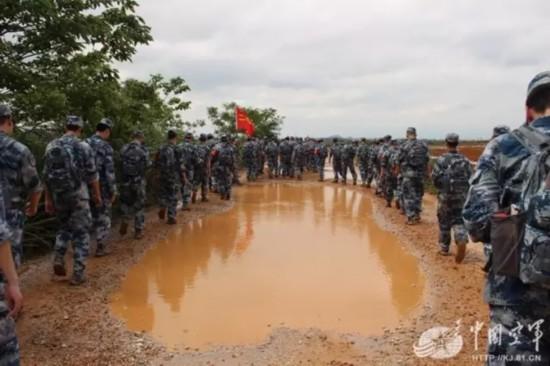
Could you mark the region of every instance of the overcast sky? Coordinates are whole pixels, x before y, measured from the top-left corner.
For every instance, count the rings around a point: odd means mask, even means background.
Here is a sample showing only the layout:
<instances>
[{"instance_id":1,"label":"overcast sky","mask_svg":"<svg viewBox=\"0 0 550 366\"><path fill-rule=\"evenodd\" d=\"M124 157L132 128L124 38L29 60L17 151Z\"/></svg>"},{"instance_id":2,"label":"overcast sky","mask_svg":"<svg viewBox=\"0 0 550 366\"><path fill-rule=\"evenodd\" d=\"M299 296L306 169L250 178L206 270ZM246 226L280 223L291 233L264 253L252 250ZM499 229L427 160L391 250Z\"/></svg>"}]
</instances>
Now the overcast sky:
<instances>
[{"instance_id":1,"label":"overcast sky","mask_svg":"<svg viewBox=\"0 0 550 366\"><path fill-rule=\"evenodd\" d=\"M206 119L206 107L233 100L245 106L273 107L286 117L283 134L307 136L341 135L373 137L388 133L402 137L407 126L416 126L420 136L434 138L453 130L466 138L487 137L495 124L519 125L524 117L523 107L527 82L538 72L550 68L550 0L476 0L338 0L141 0L139 12L152 28L154 40L150 45L140 48L132 64L120 65L123 77L147 78L152 73L183 77L193 90L187 95L193 107L184 114L187 120Z\"/></svg>"}]
</instances>

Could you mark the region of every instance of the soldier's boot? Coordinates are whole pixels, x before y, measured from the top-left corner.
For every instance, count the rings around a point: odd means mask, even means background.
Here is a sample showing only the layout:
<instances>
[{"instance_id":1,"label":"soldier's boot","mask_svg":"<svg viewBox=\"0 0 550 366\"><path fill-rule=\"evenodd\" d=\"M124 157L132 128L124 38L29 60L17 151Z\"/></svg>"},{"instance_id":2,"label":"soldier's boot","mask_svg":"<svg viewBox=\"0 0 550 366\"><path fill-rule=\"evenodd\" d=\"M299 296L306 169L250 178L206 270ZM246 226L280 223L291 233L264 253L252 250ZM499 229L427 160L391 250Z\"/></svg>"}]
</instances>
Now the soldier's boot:
<instances>
[{"instance_id":1,"label":"soldier's boot","mask_svg":"<svg viewBox=\"0 0 550 366\"><path fill-rule=\"evenodd\" d=\"M386 203L386 207L391 208L392 207L391 203L392 202L388 200Z\"/></svg>"},{"instance_id":2,"label":"soldier's boot","mask_svg":"<svg viewBox=\"0 0 550 366\"><path fill-rule=\"evenodd\" d=\"M128 224L126 222L122 222L120 226L119 233L121 236L125 236L127 234Z\"/></svg>"},{"instance_id":3,"label":"soldier's boot","mask_svg":"<svg viewBox=\"0 0 550 366\"><path fill-rule=\"evenodd\" d=\"M109 254L109 252L105 247L103 244L98 244L95 254L95 257L103 257Z\"/></svg>"},{"instance_id":4,"label":"soldier's boot","mask_svg":"<svg viewBox=\"0 0 550 366\"><path fill-rule=\"evenodd\" d=\"M398 198L395 202L395 205L396 209L400 210L401 208L400 202Z\"/></svg>"},{"instance_id":5,"label":"soldier's boot","mask_svg":"<svg viewBox=\"0 0 550 366\"><path fill-rule=\"evenodd\" d=\"M64 258L58 257L56 257L54 261L53 269L56 276L61 276L63 277L67 275L66 271Z\"/></svg>"},{"instance_id":6,"label":"soldier's boot","mask_svg":"<svg viewBox=\"0 0 550 366\"><path fill-rule=\"evenodd\" d=\"M355 179L353 179L353 185L356 186L357 184L357 180Z\"/></svg>"},{"instance_id":7,"label":"soldier's boot","mask_svg":"<svg viewBox=\"0 0 550 366\"><path fill-rule=\"evenodd\" d=\"M168 225L173 225L177 224L177 220L174 218L169 218L167 222Z\"/></svg>"},{"instance_id":8,"label":"soldier's boot","mask_svg":"<svg viewBox=\"0 0 550 366\"><path fill-rule=\"evenodd\" d=\"M418 223L415 218L414 216L410 216L412 217L407 217L407 219L406 224L409 225L414 225Z\"/></svg>"},{"instance_id":9,"label":"soldier's boot","mask_svg":"<svg viewBox=\"0 0 550 366\"><path fill-rule=\"evenodd\" d=\"M183 203L182 205L182 209L180 210L185 211L191 211L191 208L187 205L189 204Z\"/></svg>"},{"instance_id":10,"label":"soldier's boot","mask_svg":"<svg viewBox=\"0 0 550 366\"><path fill-rule=\"evenodd\" d=\"M143 230L139 229L136 229L134 235L134 239L139 240L143 238L144 236Z\"/></svg>"},{"instance_id":11,"label":"soldier's boot","mask_svg":"<svg viewBox=\"0 0 550 366\"><path fill-rule=\"evenodd\" d=\"M195 190L192 194L191 201L194 205L196 203L196 199L197 193Z\"/></svg>"},{"instance_id":12,"label":"soldier's boot","mask_svg":"<svg viewBox=\"0 0 550 366\"><path fill-rule=\"evenodd\" d=\"M366 186L366 188L371 188L371 184L369 183L367 183Z\"/></svg>"},{"instance_id":13,"label":"soldier's boot","mask_svg":"<svg viewBox=\"0 0 550 366\"><path fill-rule=\"evenodd\" d=\"M344 185L348 184L347 183L346 179L343 179L341 183Z\"/></svg>"},{"instance_id":14,"label":"soldier's boot","mask_svg":"<svg viewBox=\"0 0 550 366\"><path fill-rule=\"evenodd\" d=\"M466 244L458 244L457 247L457 252L455 256L455 263L459 264L462 263L465 257L466 253Z\"/></svg>"},{"instance_id":15,"label":"soldier's boot","mask_svg":"<svg viewBox=\"0 0 550 366\"><path fill-rule=\"evenodd\" d=\"M338 179L336 177L334 180L333 178L333 183L338 183Z\"/></svg>"},{"instance_id":16,"label":"soldier's boot","mask_svg":"<svg viewBox=\"0 0 550 366\"><path fill-rule=\"evenodd\" d=\"M438 252L439 255L444 256L450 256L449 250L444 248L440 245L440 250Z\"/></svg>"},{"instance_id":17,"label":"soldier's boot","mask_svg":"<svg viewBox=\"0 0 550 366\"><path fill-rule=\"evenodd\" d=\"M207 195L206 197L205 195L201 197L201 201L204 202L209 202L209 198L208 200Z\"/></svg>"},{"instance_id":18,"label":"soldier's boot","mask_svg":"<svg viewBox=\"0 0 550 366\"><path fill-rule=\"evenodd\" d=\"M78 286L83 284L86 282L86 278L83 273L74 273L71 278L70 282L70 285L74 286Z\"/></svg>"},{"instance_id":19,"label":"soldier's boot","mask_svg":"<svg viewBox=\"0 0 550 366\"><path fill-rule=\"evenodd\" d=\"M158 216L160 220L164 220L166 216L166 208L161 208L158 213Z\"/></svg>"}]
</instances>

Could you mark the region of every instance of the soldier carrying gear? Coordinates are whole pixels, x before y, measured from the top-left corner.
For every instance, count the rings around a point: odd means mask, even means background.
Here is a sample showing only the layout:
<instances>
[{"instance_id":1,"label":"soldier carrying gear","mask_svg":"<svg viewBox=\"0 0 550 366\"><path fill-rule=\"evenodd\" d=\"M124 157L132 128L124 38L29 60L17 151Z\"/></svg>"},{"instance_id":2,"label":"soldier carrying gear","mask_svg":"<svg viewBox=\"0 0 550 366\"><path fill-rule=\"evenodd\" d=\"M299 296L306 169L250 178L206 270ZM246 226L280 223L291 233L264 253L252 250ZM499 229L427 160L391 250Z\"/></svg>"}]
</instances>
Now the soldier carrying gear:
<instances>
[{"instance_id":1,"label":"soldier carrying gear","mask_svg":"<svg viewBox=\"0 0 550 366\"><path fill-rule=\"evenodd\" d=\"M145 220L145 215L144 211L146 198L146 171L151 165L148 149L144 146L144 134L140 131L133 131L132 136L133 140L122 147L120 155L121 161L121 190L120 199L122 215L121 223L119 232L121 236L125 236L127 232L128 221L134 218L134 235L135 239L141 239L143 235Z\"/></svg>"},{"instance_id":2,"label":"soldier carrying gear","mask_svg":"<svg viewBox=\"0 0 550 366\"><path fill-rule=\"evenodd\" d=\"M99 175L99 180L102 199L102 206L91 205L93 231L95 235L97 246L95 256L100 257L109 253L108 245L111 228L112 204L115 200L117 195L117 189L115 173L113 148L107 141L110 137L114 125L111 119L104 118L96 125L96 133L86 141L93 151L97 171Z\"/></svg>"},{"instance_id":3,"label":"soldier carrying gear","mask_svg":"<svg viewBox=\"0 0 550 366\"><path fill-rule=\"evenodd\" d=\"M462 217L462 210L469 187L469 180L472 174L472 169L471 164L467 158L458 152L457 148L459 144L459 136L454 133L449 133L445 139L448 151L437 159L432 172L432 180L438 192L438 207L437 214L440 232L439 237L440 255L448 256L451 242L451 231L454 231L454 237L457 247L457 251L455 259L456 263L461 263L465 256L466 246L468 242L468 235Z\"/></svg>"},{"instance_id":4,"label":"soldier carrying gear","mask_svg":"<svg viewBox=\"0 0 550 366\"><path fill-rule=\"evenodd\" d=\"M89 187L93 197L93 202L96 207L101 207L103 204L99 181L99 177L96 167L93 150L88 144L80 140L84 124L81 118L77 116L68 116L66 123L65 134L61 137L50 142L46 148L44 160L44 173L46 188L46 212L51 214L55 213L60 225L56 238L54 262L54 273L58 276L66 276L65 261L65 255L70 242L73 246L73 273L70 283L74 285L81 285L85 280L84 274L89 248L89 233L92 222Z\"/></svg>"}]
</instances>

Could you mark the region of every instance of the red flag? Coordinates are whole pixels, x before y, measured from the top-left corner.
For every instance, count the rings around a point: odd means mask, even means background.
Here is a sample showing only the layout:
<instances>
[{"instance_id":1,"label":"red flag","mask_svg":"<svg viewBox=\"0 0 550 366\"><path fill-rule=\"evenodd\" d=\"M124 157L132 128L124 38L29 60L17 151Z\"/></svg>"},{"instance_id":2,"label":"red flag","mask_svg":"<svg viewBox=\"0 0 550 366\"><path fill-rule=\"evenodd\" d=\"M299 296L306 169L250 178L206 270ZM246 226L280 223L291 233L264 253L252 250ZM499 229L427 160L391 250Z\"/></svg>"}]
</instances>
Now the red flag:
<instances>
[{"instance_id":1,"label":"red flag","mask_svg":"<svg viewBox=\"0 0 550 366\"><path fill-rule=\"evenodd\" d=\"M236 127L237 131L244 131L249 137L253 136L255 131L255 127L253 123L249 117L248 116L245 109L237 107L236 107L235 111Z\"/></svg>"}]
</instances>

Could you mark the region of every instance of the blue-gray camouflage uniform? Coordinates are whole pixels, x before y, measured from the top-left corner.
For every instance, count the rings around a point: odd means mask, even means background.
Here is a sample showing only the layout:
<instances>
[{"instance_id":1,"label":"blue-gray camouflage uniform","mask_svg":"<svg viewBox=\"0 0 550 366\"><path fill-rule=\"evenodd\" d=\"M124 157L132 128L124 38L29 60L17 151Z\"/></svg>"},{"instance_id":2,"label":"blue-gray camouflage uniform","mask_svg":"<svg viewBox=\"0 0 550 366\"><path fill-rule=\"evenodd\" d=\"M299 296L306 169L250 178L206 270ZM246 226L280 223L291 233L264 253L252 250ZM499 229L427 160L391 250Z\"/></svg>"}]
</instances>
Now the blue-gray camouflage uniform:
<instances>
[{"instance_id":1,"label":"blue-gray camouflage uniform","mask_svg":"<svg viewBox=\"0 0 550 366\"><path fill-rule=\"evenodd\" d=\"M422 201L424 193L424 180L427 170L429 159L429 150L425 142L419 140L415 138L409 140L404 143L399 160L400 166L400 171L403 178L402 185L403 202L406 215L409 220L419 220L422 209Z\"/></svg>"},{"instance_id":2,"label":"blue-gray camouflage uniform","mask_svg":"<svg viewBox=\"0 0 550 366\"><path fill-rule=\"evenodd\" d=\"M202 141L197 145L195 147L195 151L196 159L194 168L193 183L193 195L197 195L196 194L200 188L201 194L201 198L203 202L208 200L208 185L209 177L210 157L211 149L206 141Z\"/></svg>"},{"instance_id":3,"label":"blue-gray camouflage uniform","mask_svg":"<svg viewBox=\"0 0 550 366\"><path fill-rule=\"evenodd\" d=\"M177 148L177 153L182 161L185 167L184 173L187 179L181 184L182 208L187 210L190 203L193 191L194 172L194 168L197 164L197 161L195 145L190 141L186 139L186 140L179 144Z\"/></svg>"},{"instance_id":4,"label":"blue-gray camouflage uniform","mask_svg":"<svg viewBox=\"0 0 550 366\"><path fill-rule=\"evenodd\" d=\"M229 200L231 197L231 191L233 178L234 156L234 149L231 144L223 140L214 147L212 151L212 170L217 182L218 191L222 199Z\"/></svg>"},{"instance_id":5,"label":"blue-gray camouflage uniform","mask_svg":"<svg viewBox=\"0 0 550 366\"><path fill-rule=\"evenodd\" d=\"M275 141L269 141L265 148L265 154L267 159L269 178L278 177L279 175L279 147Z\"/></svg>"},{"instance_id":6,"label":"blue-gray camouflage uniform","mask_svg":"<svg viewBox=\"0 0 550 366\"><path fill-rule=\"evenodd\" d=\"M159 169L159 180L160 184L158 201L161 209L167 209L168 220L175 220L177 215L178 193L182 184L182 177L185 173L185 165L181 158L176 145L171 143L166 143L159 148L157 159L157 165Z\"/></svg>"},{"instance_id":7,"label":"blue-gray camouflage uniform","mask_svg":"<svg viewBox=\"0 0 550 366\"><path fill-rule=\"evenodd\" d=\"M507 356L527 357L541 355L542 361L538 363L518 362L517 365L548 365L550 361L550 290L533 284L529 285L522 282L519 278L495 273L492 267L488 266L484 295L486 301L489 305L491 326L502 326L502 341L498 344L494 343L489 345L488 352L490 357ZM511 133L505 133L489 142L479 160L476 171L470 182L471 185L463 211L465 224L473 241L490 242L491 220L492 215L513 205L523 205L521 194L525 177L525 162L531 154ZM535 336L534 331L529 331L528 326L541 319L545 320L540 327L543 336L540 340L540 352L536 352L534 340ZM534 121L531 125L550 137L550 116ZM540 212L545 216L549 212L550 200L548 199ZM547 240L549 230L546 228L539 232L541 240ZM488 365L504 365L504 362L490 361ZM540 258L548 260L547 254L541 253L546 258ZM548 197L546 189L543 193ZM519 325L525 327L518 330Z\"/></svg>"},{"instance_id":8,"label":"blue-gray camouflage uniform","mask_svg":"<svg viewBox=\"0 0 550 366\"><path fill-rule=\"evenodd\" d=\"M112 200L117 194L117 188L114 164L113 149L109 143L103 139L97 134L96 134L86 140L93 152L95 160L96 168L99 177L100 189L103 204L99 207L92 203L91 204L92 219L93 219L92 227L94 232L97 244L97 253L101 253L105 251L107 247L111 230L112 204Z\"/></svg>"},{"instance_id":9,"label":"blue-gray camouflage uniform","mask_svg":"<svg viewBox=\"0 0 550 366\"><path fill-rule=\"evenodd\" d=\"M242 161L244 166L246 170L247 180L250 181L256 181L256 176L258 172L258 152L257 143L251 139L250 139L244 143L242 150Z\"/></svg>"},{"instance_id":10,"label":"blue-gray camouflage uniform","mask_svg":"<svg viewBox=\"0 0 550 366\"><path fill-rule=\"evenodd\" d=\"M65 268L65 255L70 242L73 247L73 278L82 278L86 267L86 260L89 251L90 231L92 223L88 185L98 181L98 176L93 152L90 146L73 135L67 134L50 142L46 147L44 171L45 182L52 198L59 226L54 249L54 265ZM60 167L58 163L52 160L60 154L66 154L71 161L74 170L70 172L66 171L67 167ZM74 175L74 182L62 182L64 175Z\"/></svg>"},{"instance_id":11,"label":"blue-gray camouflage uniform","mask_svg":"<svg viewBox=\"0 0 550 366\"><path fill-rule=\"evenodd\" d=\"M359 170L362 183L363 186L366 186L370 184L369 177L370 149L370 147L366 141L361 141L361 142L357 150L357 155L359 166Z\"/></svg>"},{"instance_id":12,"label":"blue-gray camouflage uniform","mask_svg":"<svg viewBox=\"0 0 550 366\"><path fill-rule=\"evenodd\" d=\"M25 219L24 209L28 196L36 192L40 192L42 188L36 168L35 158L27 147L4 133L0 131L0 176L1 184L4 188L5 199L7 204L6 211L6 220L10 227L10 231L11 235L9 239L12 247L12 252L16 266L20 265L22 260L23 250L22 242Z\"/></svg>"},{"instance_id":13,"label":"blue-gray camouflage uniform","mask_svg":"<svg viewBox=\"0 0 550 366\"><path fill-rule=\"evenodd\" d=\"M356 185L357 180L357 176L355 168L355 159L357 152L357 148L354 143L351 142L344 145L342 149L342 170L343 184L346 184L347 180L347 174L349 169L350 174L351 173L354 185Z\"/></svg>"},{"instance_id":14,"label":"blue-gray camouflage uniform","mask_svg":"<svg viewBox=\"0 0 550 366\"><path fill-rule=\"evenodd\" d=\"M334 176L333 180L336 184L339 180L340 175L343 178L342 160L343 156L343 148L339 143L335 142L330 149L329 158L332 162Z\"/></svg>"},{"instance_id":15,"label":"blue-gray camouflage uniform","mask_svg":"<svg viewBox=\"0 0 550 366\"><path fill-rule=\"evenodd\" d=\"M10 307L5 294L5 289L3 281L0 284L0 365L19 365L19 361L20 357L19 352L19 345L16 333L16 328L14 319L8 315L10 310ZM9 241L12 236L6 217L6 206L10 204L5 201L3 190L4 186L0 184L0 245L10 245Z\"/></svg>"},{"instance_id":16,"label":"blue-gray camouflage uniform","mask_svg":"<svg viewBox=\"0 0 550 366\"><path fill-rule=\"evenodd\" d=\"M304 170L306 166L306 162L307 156L306 148L303 143L298 142L295 146L293 150L292 159L292 165L294 168L295 173L294 175L300 180L303 178Z\"/></svg>"},{"instance_id":17,"label":"blue-gray camouflage uniform","mask_svg":"<svg viewBox=\"0 0 550 366\"><path fill-rule=\"evenodd\" d=\"M148 149L141 142L133 141L122 147L120 154L121 163L120 190L120 199L122 215L122 225L133 219L134 223L134 228L136 235L143 232L145 224L146 183L146 171L151 165Z\"/></svg>"},{"instance_id":18,"label":"blue-gray camouflage uniform","mask_svg":"<svg viewBox=\"0 0 550 366\"><path fill-rule=\"evenodd\" d=\"M288 139L286 139L280 143L280 160L281 176L286 177L292 177L293 175L292 159L293 147Z\"/></svg>"},{"instance_id":19,"label":"blue-gray camouflage uniform","mask_svg":"<svg viewBox=\"0 0 550 366\"><path fill-rule=\"evenodd\" d=\"M451 231L453 231L455 241L457 245L465 245L469 241L467 232L462 217L462 212L469 186L469 180L472 174L472 168L468 159L463 155L455 151L442 154L435 163L432 172L432 180L438 192L438 201L437 214L439 225L439 241L440 249L444 252L449 252L451 241Z\"/></svg>"},{"instance_id":20,"label":"blue-gray camouflage uniform","mask_svg":"<svg viewBox=\"0 0 550 366\"><path fill-rule=\"evenodd\" d=\"M319 179L320 181L324 181L324 175L325 165L326 159L328 155L328 150L325 144L321 141L317 143L315 150L316 159L317 167L319 174Z\"/></svg>"}]
</instances>

